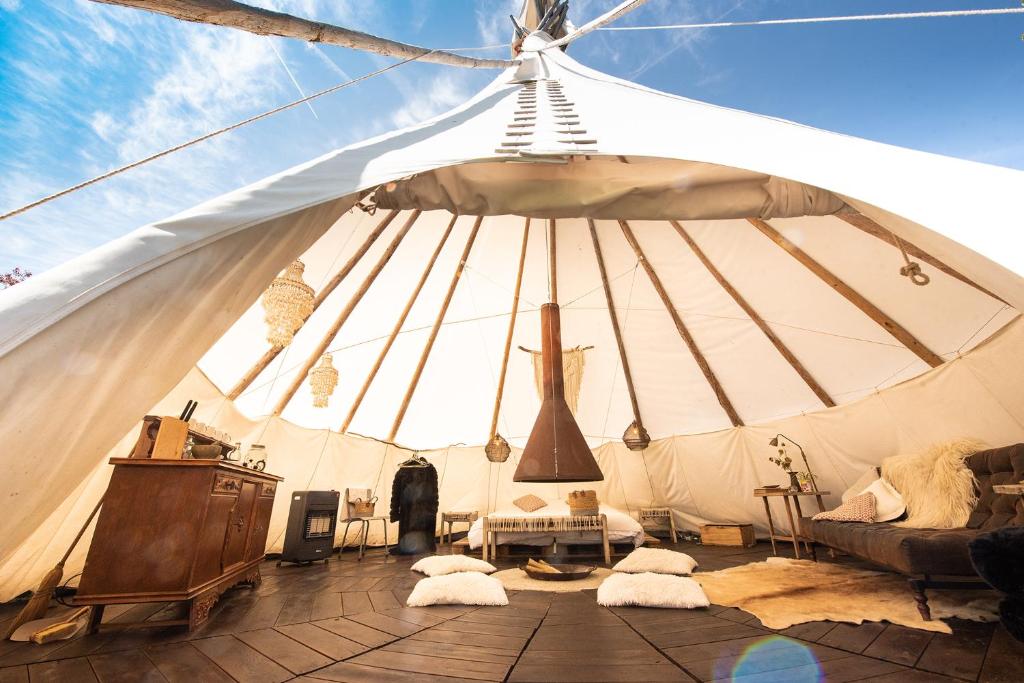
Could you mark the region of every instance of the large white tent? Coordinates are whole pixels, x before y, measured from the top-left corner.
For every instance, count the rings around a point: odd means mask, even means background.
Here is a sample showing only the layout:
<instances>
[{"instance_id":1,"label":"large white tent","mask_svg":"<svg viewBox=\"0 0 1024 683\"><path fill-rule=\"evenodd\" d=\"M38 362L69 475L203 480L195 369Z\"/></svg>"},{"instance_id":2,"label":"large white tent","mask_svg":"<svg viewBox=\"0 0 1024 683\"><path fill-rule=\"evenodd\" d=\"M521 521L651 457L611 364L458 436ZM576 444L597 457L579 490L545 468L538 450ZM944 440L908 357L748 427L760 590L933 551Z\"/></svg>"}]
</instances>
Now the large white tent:
<instances>
[{"instance_id":1,"label":"large white tent","mask_svg":"<svg viewBox=\"0 0 1024 683\"><path fill-rule=\"evenodd\" d=\"M196 418L270 451L269 470L284 477L267 550L278 549L292 489L369 487L386 501L395 466L415 448L436 464L442 509L495 509L526 491L562 498L572 485L514 484L512 473L539 406L530 357L515 346L539 349L538 307L548 300L548 233L553 227L564 347L588 347L576 417L604 472L598 495L619 508L670 505L680 524L763 521L752 488L785 478L768 460L768 441L780 431L804 445L822 487L837 493L884 457L963 435L1000 445L1024 439L1024 321L1024 251L1020 247L1024 173L893 147L657 92L585 68L534 34L516 64L463 106L419 125L348 147L148 226L0 294L0 374L12 398L0 414L5 476L0 481L0 600L27 590L54 564L106 487L108 457L127 455L144 414L177 414L188 398L200 401ZM274 277L298 257L322 302L284 351L269 354L259 297ZM530 225L519 311L497 428L514 447L509 462L494 465L484 458L527 218ZM635 418L595 254L597 236L643 423L653 440L644 451L627 451L620 436ZM327 408L314 408L304 371L325 340L341 378ZM346 433L338 431L448 227L439 255ZM423 352L463 254L467 259L432 349ZM920 287L901 274L903 247L931 281ZM423 372L393 436L400 408L422 358ZM536 90L536 111L522 113L521 93ZM377 277L369 276L404 231Z\"/></svg>"}]
</instances>

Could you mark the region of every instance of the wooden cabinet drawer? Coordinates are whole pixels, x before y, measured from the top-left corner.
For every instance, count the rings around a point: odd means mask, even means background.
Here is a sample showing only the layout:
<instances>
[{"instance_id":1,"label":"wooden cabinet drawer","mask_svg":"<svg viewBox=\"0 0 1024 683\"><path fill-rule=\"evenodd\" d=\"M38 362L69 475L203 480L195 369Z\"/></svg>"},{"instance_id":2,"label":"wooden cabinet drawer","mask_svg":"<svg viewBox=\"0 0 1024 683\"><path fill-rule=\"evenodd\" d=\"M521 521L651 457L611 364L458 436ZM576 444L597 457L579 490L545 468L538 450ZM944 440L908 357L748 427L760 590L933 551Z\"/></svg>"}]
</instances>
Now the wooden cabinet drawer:
<instances>
[{"instance_id":1,"label":"wooden cabinet drawer","mask_svg":"<svg viewBox=\"0 0 1024 683\"><path fill-rule=\"evenodd\" d=\"M213 495L228 495L237 496L241 490L243 480L239 477L222 473L218 473L215 477L212 492Z\"/></svg>"}]
</instances>

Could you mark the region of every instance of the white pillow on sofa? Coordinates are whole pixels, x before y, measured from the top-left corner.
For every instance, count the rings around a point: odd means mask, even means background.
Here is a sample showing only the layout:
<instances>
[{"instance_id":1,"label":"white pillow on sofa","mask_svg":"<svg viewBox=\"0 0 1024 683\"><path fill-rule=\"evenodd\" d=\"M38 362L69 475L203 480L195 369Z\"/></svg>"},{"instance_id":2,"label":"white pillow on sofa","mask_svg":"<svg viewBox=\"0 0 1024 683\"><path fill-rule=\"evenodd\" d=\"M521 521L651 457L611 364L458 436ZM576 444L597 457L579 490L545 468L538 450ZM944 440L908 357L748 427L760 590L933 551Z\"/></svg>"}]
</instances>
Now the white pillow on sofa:
<instances>
[{"instance_id":1,"label":"white pillow on sofa","mask_svg":"<svg viewBox=\"0 0 1024 683\"><path fill-rule=\"evenodd\" d=\"M702 587L693 579L682 577L651 573L638 574L613 574L604 580L597 590L597 604L607 607L625 607L629 606L669 608L685 608L708 607L710 603Z\"/></svg>"},{"instance_id":2,"label":"white pillow on sofa","mask_svg":"<svg viewBox=\"0 0 1024 683\"><path fill-rule=\"evenodd\" d=\"M872 484L880 478L877 467L871 467L861 475L841 496L842 503L847 503L851 499L861 494Z\"/></svg>"},{"instance_id":3,"label":"white pillow on sofa","mask_svg":"<svg viewBox=\"0 0 1024 683\"><path fill-rule=\"evenodd\" d=\"M660 574L689 575L697 566L697 562L690 556L680 552L657 548L637 548L626 557L612 567L613 571L627 573L637 573L650 572Z\"/></svg>"},{"instance_id":4,"label":"white pillow on sofa","mask_svg":"<svg viewBox=\"0 0 1024 683\"><path fill-rule=\"evenodd\" d=\"M907 507L901 495L885 479L879 478L866 488L862 493L872 493L875 498L876 508L874 522L888 522L894 520L903 515Z\"/></svg>"},{"instance_id":5,"label":"white pillow on sofa","mask_svg":"<svg viewBox=\"0 0 1024 683\"><path fill-rule=\"evenodd\" d=\"M412 565L411 569L430 576L437 576L461 572L477 572L488 574L495 572L497 568L487 562L465 555L437 555L422 558Z\"/></svg>"},{"instance_id":6,"label":"white pillow on sofa","mask_svg":"<svg viewBox=\"0 0 1024 683\"><path fill-rule=\"evenodd\" d=\"M508 604L508 599L502 584L498 579L478 572L460 572L426 578L419 581L407 599L407 607L420 607L434 605L470 605L503 606Z\"/></svg>"}]
</instances>

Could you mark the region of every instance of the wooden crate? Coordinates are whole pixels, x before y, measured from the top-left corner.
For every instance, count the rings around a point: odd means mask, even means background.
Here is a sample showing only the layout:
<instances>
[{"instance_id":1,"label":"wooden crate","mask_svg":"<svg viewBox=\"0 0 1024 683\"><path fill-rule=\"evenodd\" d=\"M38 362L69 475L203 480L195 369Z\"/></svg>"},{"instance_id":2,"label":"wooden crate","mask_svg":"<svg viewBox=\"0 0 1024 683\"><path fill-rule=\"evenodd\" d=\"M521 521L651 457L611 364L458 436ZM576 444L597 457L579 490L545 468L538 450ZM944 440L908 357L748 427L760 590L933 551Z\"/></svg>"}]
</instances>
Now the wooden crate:
<instances>
[{"instance_id":1,"label":"wooden crate","mask_svg":"<svg viewBox=\"0 0 1024 683\"><path fill-rule=\"evenodd\" d=\"M752 524L710 524L701 526L701 541L704 545L746 547L753 547L756 543Z\"/></svg>"}]
</instances>

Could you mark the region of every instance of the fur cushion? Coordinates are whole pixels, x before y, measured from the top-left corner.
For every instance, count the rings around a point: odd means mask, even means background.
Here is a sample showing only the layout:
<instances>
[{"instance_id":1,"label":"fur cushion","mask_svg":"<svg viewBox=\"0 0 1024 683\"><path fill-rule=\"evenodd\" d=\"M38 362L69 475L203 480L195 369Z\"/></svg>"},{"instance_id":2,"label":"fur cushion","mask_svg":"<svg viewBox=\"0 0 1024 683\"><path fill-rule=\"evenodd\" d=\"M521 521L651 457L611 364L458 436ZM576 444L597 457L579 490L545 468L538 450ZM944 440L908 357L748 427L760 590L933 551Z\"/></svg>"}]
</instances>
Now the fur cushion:
<instances>
[{"instance_id":1,"label":"fur cushion","mask_svg":"<svg viewBox=\"0 0 1024 683\"><path fill-rule=\"evenodd\" d=\"M879 479L879 475L876 467L870 467L842 494L841 499L844 504L852 498L864 492L871 484Z\"/></svg>"},{"instance_id":2,"label":"fur cushion","mask_svg":"<svg viewBox=\"0 0 1024 683\"><path fill-rule=\"evenodd\" d=\"M685 608L708 607L710 603L704 591L697 582L689 578L651 573L627 574L616 573L607 578L599 587L597 593L597 604L607 607L623 607L627 606L673 608Z\"/></svg>"},{"instance_id":3,"label":"fur cushion","mask_svg":"<svg viewBox=\"0 0 1024 683\"><path fill-rule=\"evenodd\" d=\"M477 572L488 574L495 572L497 568L487 562L465 555L437 555L423 558L412 565L411 569L430 576L437 576L461 572Z\"/></svg>"},{"instance_id":4,"label":"fur cushion","mask_svg":"<svg viewBox=\"0 0 1024 683\"><path fill-rule=\"evenodd\" d=\"M825 520L843 522L858 522L869 523L874 521L876 508L875 497L872 493L868 492L856 496L832 510L813 515L813 520Z\"/></svg>"},{"instance_id":5,"label":"fur cushion","mask_svg":"<svg viewBox=\"0 0 1024 683\"><path fill-rule=\"evenodd\" d=\"M407 607L418 607L434 605L474 605L503 606L508 604L508 599L502 584L498 579L476 572L460 572L426 578L419 581L407 599Z\"/></svg>"},{"instance_id":6,"label":"fur cushion","mask_svg":"<svg viewBox=\"0 0 1024 683\"><path fill-rule=\"evenodd\" d=\"M666 574L689 575L698 566L696 561L690 556L680 552L657 548L637 548L626 557L613 566L613 571L627 573L639 573L650 572L658 574Z\"/></svg>"},{"instance_id":7,"label":"fur cushion","mask_svg":"<svg viewBox=\"0 0 1024 683\"><path fill-rule=\"evenodd\" d=\"M526 512L532 512L547 506L547 502L535 495L531 494L528 494L513 501L513 504L517 507Z\"/></svg>"},{"instance_id":8,"label":"fur cushion","mask_svg":"<svg viewBox=\"0 0 1024 683\"><path fill-rule=\"evenodd\" d=\"M971 560L980 577L997 590L1007 593L1024 592L1024 527L1004 527L991 532L979 535L968 544ZM1024 628L1024 612L1019 617Z\"/></svg>"},{"instance_id":9,"label":"fur cushion","mask_svg":"<svg viewBox=\"0 0 1024 683\"><path fill-rule=\"evenodd\" d=\"M884 478L876 480L862 492L871 493L875 499L875 522L890 522L900 517L906 512L907 506L899 492L895 489Z\"/></svg>"},{"instance_id":10,"label":"fur cushion","mask_svg":"<svg viewBox=\"0 0 1024 683\"><path fill-rule=\"evenodd\" d=\"M958 440L933 446L919 454L902 455L886 458L882 464L882 475L901 495L906 502L908 517L897 525L913 528L932 528L936 529L965 527L977 500L976 482L973 474L964 462L965 458L978 450L980 446L974 441Z\"/></svg>"}]
</instances>

